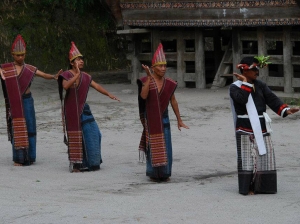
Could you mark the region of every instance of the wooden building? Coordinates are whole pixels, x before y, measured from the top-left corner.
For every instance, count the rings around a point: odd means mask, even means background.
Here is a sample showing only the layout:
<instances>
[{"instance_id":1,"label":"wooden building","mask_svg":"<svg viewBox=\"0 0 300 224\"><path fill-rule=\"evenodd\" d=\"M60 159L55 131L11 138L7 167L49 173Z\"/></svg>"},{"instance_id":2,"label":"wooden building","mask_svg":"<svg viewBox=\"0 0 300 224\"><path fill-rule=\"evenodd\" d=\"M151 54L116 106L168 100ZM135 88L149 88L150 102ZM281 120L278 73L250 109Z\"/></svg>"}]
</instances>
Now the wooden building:
<instances>
[{"instance_id":1,"label":"wooden building","mask_svg":"<svg viewBox=\"0 0 300 224\"><path fill-rule=\"evenodd\" d=\"M260 79L264 80L270 87L280 89L288 93L295 91L300 91L300 8L297 0L243 0L239 1L227 0L192 0L188 1L178 0L103 0L110 8L119 27L118 34L127 36L129 43L129 51L128 58L131 62L131 72L128 77L134 84L137 78L145 74L141 67L141 63L150 65L153 53L156 49L159 42L163 44L168 64L167 75L178 82L179 87L214 88L222 87L232 82L232 72L239 72L235 67L243 56L270 55L272 64L268 68L260 71Z\"/></svg>"}]
</instances>

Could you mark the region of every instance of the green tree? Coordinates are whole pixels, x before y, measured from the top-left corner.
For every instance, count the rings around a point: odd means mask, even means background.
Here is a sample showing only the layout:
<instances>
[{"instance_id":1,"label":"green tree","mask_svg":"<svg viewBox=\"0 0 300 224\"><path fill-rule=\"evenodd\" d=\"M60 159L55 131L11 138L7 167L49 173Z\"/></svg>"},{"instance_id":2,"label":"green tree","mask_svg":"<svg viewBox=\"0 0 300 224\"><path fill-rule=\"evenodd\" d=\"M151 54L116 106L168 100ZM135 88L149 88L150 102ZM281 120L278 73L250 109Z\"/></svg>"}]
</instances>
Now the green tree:
<instances>
[{"instance_id":1,"label":"green tree","mask_svg":"<svg viewBox=\"0 0 300 224\"><path fill-rule=\"evenodd\" d=\"M99 0L7 0L0 2L0 63L11 61L10 47L17 34L21 34L24 38L27 46L26 62L35 65L42 70L53 72L61 68L66 69L68 66L68 55L71 41L75 42L81 53L85 56L86 70L91 71L99 71L116 69L126 67L127 61L125 58L125 52L122 46L123 39L115 33L115 25L110 15L102 5Z\"/></svg>"}]
</instances>

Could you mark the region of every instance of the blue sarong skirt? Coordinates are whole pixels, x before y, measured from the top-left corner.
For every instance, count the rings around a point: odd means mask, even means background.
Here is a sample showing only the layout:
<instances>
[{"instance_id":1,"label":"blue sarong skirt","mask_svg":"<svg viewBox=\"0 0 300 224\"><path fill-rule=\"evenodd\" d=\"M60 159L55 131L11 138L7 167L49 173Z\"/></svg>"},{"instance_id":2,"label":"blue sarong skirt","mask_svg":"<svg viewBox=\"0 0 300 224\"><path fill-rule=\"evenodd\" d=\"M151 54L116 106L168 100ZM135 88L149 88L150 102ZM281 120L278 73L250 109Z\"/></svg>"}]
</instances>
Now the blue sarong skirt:
<instances>
[{"instance_id":1,"label":"blue sarong skirt","mask_svg":"<svg viewBox=\"0 0 300 224\"><path fill-rule=\"evenodd\" d=\"M83 163L84 167L86 167L90 170L96 170L100 169L100 164L102 163L101 150L101 138L102 136L99 128L91 112L90 108L88 104L85 104L83 112L81 116L81 120L83 137Z\"/></svg>"}]
</instances>

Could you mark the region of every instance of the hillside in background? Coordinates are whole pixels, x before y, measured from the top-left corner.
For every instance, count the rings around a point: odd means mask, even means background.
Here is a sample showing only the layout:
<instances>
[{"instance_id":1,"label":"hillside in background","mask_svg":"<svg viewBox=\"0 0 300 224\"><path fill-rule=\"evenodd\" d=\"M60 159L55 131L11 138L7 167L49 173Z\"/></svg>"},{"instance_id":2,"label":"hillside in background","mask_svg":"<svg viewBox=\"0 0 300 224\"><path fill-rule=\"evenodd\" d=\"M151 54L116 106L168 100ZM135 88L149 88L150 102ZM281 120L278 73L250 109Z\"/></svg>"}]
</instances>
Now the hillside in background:
<instances>
[{"instance_id":1,"label":"hillside in background","mask_svg":"<svg viewBox=\"0 0 300 224\"><path fill-rule=\"evenodd\" d=\"M102 71L126 69L128 65L126 58L125 40L115 32L116 27L111 15L99 0L5 0L0 2L0 63L10 62L12 59L10 51L12 43L17 34L21 34L27 44L26 63L34 65L41 70L52 73L62 68L67 70L68 66L68 55L71 41L74 41L80 51L85 57L85 71Z\"/></svg>"}]
</instances>

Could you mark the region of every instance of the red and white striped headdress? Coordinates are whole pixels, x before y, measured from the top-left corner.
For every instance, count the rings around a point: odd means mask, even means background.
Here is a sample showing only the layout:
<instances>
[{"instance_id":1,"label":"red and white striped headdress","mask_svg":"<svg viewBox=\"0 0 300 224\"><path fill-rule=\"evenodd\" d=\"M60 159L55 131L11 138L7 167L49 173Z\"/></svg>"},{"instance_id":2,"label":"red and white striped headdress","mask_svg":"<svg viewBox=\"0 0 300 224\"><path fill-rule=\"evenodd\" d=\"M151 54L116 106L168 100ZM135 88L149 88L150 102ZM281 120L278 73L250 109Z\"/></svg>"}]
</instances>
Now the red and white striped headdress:
<instances>
[{"instance_id":1,"label":"red and white striped headdress","mask_svg":"<svg viewBox=\"0 0 300 224\"><path fill-rule=\"evenodd\" d=\"M19 33L15 39L12 45L11 52L13 54L25 54L26 52L26 46L25 42L20 34Z\"/></svg>"},{"instance_id":2,"label":"red and white striped headdress","mask_svg":"<svg viewBox=\"0 0 300 224\"><path fill-rule=\"evenodd\" d=\"M244 64L238 64L236 67L239 69L248 70L255 69L259 70L259 67L257 63L253 63L252 65Z\"/></svg>"},{"instance_id":3,"label":"red and white striped headdress","mask_svg":"<svg viewBox=\"0 0 300 224\"><path fill-rule=\"evenodd\" d=\"M152 62L152 66L167 64L165 56L163 49L163 45L160 43L153 57Z\"/></svg>"},{"instance_id":4,"label":"red and white striped headdress","mask_svg":"<svg viewBox=\"0 0 300 224\"><path fill-rule=\"evenodd\" d=\"M71 48L69 52L69 58L70 62L76 58L79 57L83 57L83 56L79 51L74 42L72 40L71 44Z\"/></svg>"}]
</instances>

